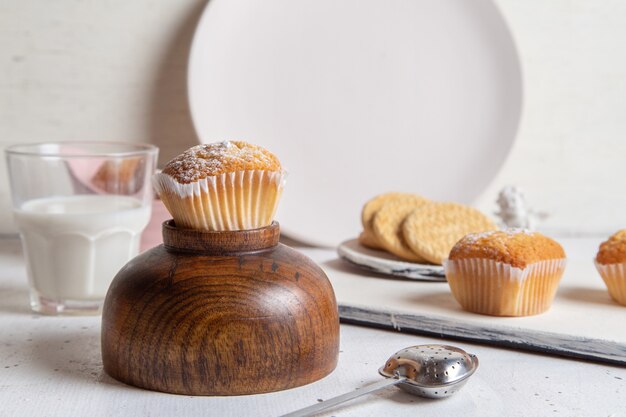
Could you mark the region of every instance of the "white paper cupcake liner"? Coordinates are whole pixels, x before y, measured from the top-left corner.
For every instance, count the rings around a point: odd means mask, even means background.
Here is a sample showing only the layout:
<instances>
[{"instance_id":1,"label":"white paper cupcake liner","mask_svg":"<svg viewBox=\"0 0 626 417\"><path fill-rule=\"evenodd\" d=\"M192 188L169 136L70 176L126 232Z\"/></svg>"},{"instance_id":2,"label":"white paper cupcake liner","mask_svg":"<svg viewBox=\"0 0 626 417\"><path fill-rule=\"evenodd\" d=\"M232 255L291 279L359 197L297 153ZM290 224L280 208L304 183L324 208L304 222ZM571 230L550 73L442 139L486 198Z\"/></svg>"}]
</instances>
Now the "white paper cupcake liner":
<instances>
[{"instance_id":1,"label":"white paper cupcake liner","mask_svg":"<svg viewBox=\"0 0 626 417\"><path fill-rule=\"evenodd\" d=\"M187 184L178 183L174 178L166 174L158 173L153 176L153 185L178 226L183 227L219 231L226 231L250 229L268 226L273 220L284 185L285 179L284 171L251 170L233 172L209 177Z\"/></svg>"},{"instance_id":2,"label":"white paper cupcake liner","mask_svg":"<svg viewBox=\"0 0 626 417\"><path fill-rule=\"evenodd\" d=\"M611 297L617 302L625 306L626 306L626 265L622 263L610 264L601 264L595 261L595 265L606 286Z\"/></svg>"},{"instance_id":3,"label":"white paper cupcake liner","mask_svg":"<svg viewBox=\"0 0 626 417\"><path fill-rule=\"evenodd\" d=\"M469 311L484 314L500 316L527 316L541 313L549 308L553 300L566 264L566 259L545 260L528 265L523 269L489 259L474 259L444 260L444 267L445 273L453 295L463 308Z\"/></svg>"}]
</instances>

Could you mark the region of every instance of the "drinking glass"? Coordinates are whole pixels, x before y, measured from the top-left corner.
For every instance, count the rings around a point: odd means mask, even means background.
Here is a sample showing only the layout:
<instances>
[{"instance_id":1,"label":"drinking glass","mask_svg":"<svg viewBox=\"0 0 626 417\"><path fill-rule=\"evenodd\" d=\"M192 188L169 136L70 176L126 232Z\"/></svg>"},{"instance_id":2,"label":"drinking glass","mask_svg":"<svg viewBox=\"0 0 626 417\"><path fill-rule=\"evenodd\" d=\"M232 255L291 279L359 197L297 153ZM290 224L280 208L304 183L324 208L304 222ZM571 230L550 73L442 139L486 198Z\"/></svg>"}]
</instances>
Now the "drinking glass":
<instances>
[{"instance_id":1,"label":"drinking glass","mask_svg":"<svg viewBox=\"0 0 626 417\"><path fill-rule=\"evenodd\" d=\"M158 150L153 145L109 142L59 142L10 146L6 153L14 215L20 235L26 261L31 307L34 311L46 314L98 314L111 281L121 267L138 253L141 233L150 219L152 196L151 177L155 169Z\"/></svg>"}]
</instances>

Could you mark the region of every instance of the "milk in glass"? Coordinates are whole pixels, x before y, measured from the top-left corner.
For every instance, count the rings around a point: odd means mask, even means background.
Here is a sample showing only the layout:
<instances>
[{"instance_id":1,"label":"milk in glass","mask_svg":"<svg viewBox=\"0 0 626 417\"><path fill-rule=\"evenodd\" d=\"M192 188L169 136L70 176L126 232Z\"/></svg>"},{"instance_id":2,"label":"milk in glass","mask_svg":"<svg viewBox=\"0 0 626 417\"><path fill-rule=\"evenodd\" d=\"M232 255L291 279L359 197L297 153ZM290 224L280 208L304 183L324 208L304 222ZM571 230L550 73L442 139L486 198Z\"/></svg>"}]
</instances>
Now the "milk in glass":
<instances>
[{"instance_id":1,"label":"milk in glass","mask_svg":"<svg viewBox=\"0 0 626 417\"><path fill-rule=\"evenodd\" d=\"M150 217L150 207L133 197L116 195L78 195L72 196L41 198L27 201L14 211L21 235L28 268L28 274L31 285L41 297L56 300L99 300L103 299L112 280L120 268L138 253L140 236Z\"/></svg>"}]
</instances>

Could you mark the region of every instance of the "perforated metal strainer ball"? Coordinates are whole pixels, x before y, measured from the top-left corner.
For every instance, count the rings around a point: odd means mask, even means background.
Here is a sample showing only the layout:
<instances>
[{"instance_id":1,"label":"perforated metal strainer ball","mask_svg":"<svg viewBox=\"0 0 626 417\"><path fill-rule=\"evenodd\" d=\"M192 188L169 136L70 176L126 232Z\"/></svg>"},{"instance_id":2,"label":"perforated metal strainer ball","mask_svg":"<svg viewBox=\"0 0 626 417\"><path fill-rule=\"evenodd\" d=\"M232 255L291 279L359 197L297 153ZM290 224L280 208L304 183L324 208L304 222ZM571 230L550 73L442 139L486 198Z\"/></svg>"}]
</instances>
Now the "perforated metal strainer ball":
<instances>
[{"instance_id":1,"label":"perforated metal strainer ball","mask_svg":"<svg viewBox=\"0 0 626 417\"><path fill-rule=\"evenodd\" d=\"M433 398L441 398L449 396L461 388L478 367L478 359L474 354L469 354L462 349L447 345L418 345L401 350L392 355L384 366L379 369L379 373L386 377L391 378L397 375L407 378L398 386L409 393L424 397Z\"/></svg>"},{"instance_id":2,"label":"perforated metal strainer ball","mask_svg":"<svg viewBox=\"0 0 626 417\"><path fill-rule=\"evenodd\" d=\"M445 398L457 392L477 369L479 364L477 357L459 348L447 345L417 345L400 350L388 359L384 366L379 369L379 373L388 379L367 386L355 391L341 395L285 415L282 417L301 417L312 416L323 410L358 397L396 384L402 389L411 394L429 398Z\"/></svg>"}]
</instances>

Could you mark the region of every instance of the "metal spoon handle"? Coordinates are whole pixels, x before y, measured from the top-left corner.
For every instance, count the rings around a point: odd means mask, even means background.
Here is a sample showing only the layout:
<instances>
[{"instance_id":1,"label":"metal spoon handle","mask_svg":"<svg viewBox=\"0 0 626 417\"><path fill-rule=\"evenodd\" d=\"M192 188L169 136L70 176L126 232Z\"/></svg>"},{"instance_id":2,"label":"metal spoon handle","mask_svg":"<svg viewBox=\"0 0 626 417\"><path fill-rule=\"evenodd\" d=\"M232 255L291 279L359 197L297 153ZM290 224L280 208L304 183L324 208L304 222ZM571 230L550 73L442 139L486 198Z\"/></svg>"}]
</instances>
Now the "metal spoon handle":
<instances>
[{"instance_id":1,"label":"metal spoon handle","mask_svg":"<svg viewBox=\"0 0 626 417\"><path fill-rule=\"evenodd\" d=\"M354 391L340 395L324 401L301 409L281 416L282 417L305 417L314 415L321 411L339 404L353 399L400 383L406 380L406 377L398 377L389 378L369 385Z\"/></svg>"}]
</instances>

